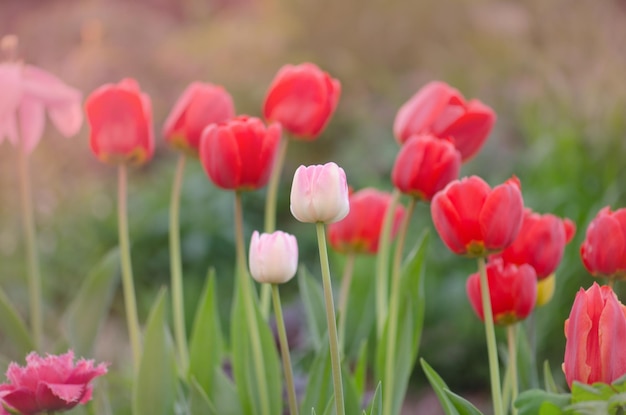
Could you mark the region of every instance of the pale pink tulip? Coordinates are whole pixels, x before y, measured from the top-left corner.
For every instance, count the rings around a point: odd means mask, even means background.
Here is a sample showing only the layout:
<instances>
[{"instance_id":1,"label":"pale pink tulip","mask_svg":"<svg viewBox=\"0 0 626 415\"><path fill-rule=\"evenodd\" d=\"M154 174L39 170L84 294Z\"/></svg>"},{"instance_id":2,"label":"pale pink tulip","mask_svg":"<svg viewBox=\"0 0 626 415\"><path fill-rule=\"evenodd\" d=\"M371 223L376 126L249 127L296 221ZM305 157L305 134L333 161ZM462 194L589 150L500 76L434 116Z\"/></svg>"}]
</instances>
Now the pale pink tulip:
<instances>
[{"instance_id":1,"label":"pale pink tulip","mask_svg":"<svg viewBox=\"0 0 626 415\"><path fill-rule=\"evenodd\" d=\"M252 236L249 252L249 261L250 273L255 280L261 283L265 283L278 284L287 282L294 276L297 270L298 260L298 247L296 238L292 235L281 231L276 231L272 233L261 233L255 231Z\"/></svg>"}]
</instances>

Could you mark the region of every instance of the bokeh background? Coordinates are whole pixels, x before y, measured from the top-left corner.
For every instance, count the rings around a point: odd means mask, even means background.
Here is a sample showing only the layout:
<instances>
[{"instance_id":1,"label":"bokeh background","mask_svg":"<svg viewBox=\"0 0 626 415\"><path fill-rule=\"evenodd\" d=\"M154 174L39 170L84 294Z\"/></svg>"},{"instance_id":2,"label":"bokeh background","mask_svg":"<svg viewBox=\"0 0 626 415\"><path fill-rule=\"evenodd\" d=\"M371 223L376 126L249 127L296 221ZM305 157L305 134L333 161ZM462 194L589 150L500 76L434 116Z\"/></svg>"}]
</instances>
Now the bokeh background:
<instances>
[{"instance_id":1,"label":"bokeh background","mask_svg":"<svg viewBox=\"0 0 626 415\"><path fill-rule=\"evenodd\" d=\"M171 107L187 84L197 79L223 85L234 96L237 112L259 116L266 89L277 70L285 63L314 62L341 81L343 94L333 120L318 141L290 145L279 201L278 227L298 235L302 260L315 274L318 269L314 231L291 218L288 206L289 181L297 165L335 161L344 168L354 189L370 186L391 190L390 173L398 147L391 132L396 110L429 80L444 80L459 89L467 98L478 98L495 109L499 119L480 155L463 166L462 175L478 174L494 185L515 174L521 179L526 205L537 211L570 217L579 229L557 273L557 290L551 303L536 311L532 321L538 365L548 358L558 380L564 347L563 325L576 291L592 283L577 254L587 224L602 206L626 207L626 146L626 0L581 1L547 0L368 0L0 0L0 36L11 33L19 35L19 53L23 60L52 72L87 94L100 85L133 76L153 100L157 150L154 161L132 172L129 211L140 318L143 322L158 288L169 283L167 228L169 196L177 153L165 145L159 131ZM115 204L116 169L100 164L89 150L87 126L76 138L63 139L51 127L30 159L44 284L47 329L53 343L58 317L89 270L117 242ZM427 270L426 320L420 353L456 391L479 396L487 387L488 376L483 330L465 298L465 279L476 263L454 257L432 232ZM181 218L188 325L209 266L217 269L223 319L227 321L233 264L232 195L215 189L197 163L189 163L185 178ZM0 283L25 315L27 297L17 181L16 149L6 142L0 145ZM102 333L97 357L123 366L128 353L121 294ZM244 198L247 235L262 227L264 191L249 194ZM413 221L409 244L431 223L427 206L420 206ZM409 398L419 400L427 386L420 370L415 371ZM357 262L358 278L371 278L372 258ZM291 308L297 310L297 286L291 282L284 290ZM342 257L332 257L333 273L340 276Z\"/></svg>"}]
</instances>

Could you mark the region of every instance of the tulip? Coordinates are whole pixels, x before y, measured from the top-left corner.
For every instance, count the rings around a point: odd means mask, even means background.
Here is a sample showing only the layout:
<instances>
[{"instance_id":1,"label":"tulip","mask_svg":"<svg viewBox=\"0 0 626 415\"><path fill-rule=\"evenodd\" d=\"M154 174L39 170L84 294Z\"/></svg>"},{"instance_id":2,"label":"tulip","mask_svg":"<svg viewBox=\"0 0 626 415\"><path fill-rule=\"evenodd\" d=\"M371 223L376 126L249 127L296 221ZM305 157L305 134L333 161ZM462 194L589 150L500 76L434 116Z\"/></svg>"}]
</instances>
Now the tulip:
<instances>
[{"instance_id":1,"label":"tulip","mask_svg":"<svg viewBox=\"0 0 626 415\"><path fill-rule=\"evenodd\" d=\"M615 380L626 374L626 354L623 349L626 342L626 307L620 303L612 289L608 286L600 286L595 282L588 290L580 289L575 298L569 317L565 322L565 332L566 342L564 360L562 367L567 382L571 389L574 381L590 385L597 382L609 384Z\"/></svg>"},{"instance_id":2,"label":"tulip","mask_svg":"<svg viewBox=\"0 0 626 415\"><path fill-rule=\"evenodd\" d=\"M537 281L536 274L532 266L525 264L519 266L514 264L505 264L501 259L497 258L488 263L486 267L494 324L509 325L526 318L534 308L537 296ZM484 321L484 314L481 299L480 276L478 272L468 278L466 285L467 293L471 306L480 319Z\"/></svg>"},{"instance_id":3,"label":"tulip","mask_svg":"<svg viewBox=\"0 0 626 415\"><path fill-rule=\"evenodd\" d=\"M271 233L261 233L255 231L252 236L249 253L249 262L250 272L253 278L259 283L280 284L287 282L294 277L297 270L298 260L298 247L296 238L292 235L284 232L278 231Z\"/></svg>"},{"instance_id":4,"label":"tulip","mask_svg":"<svg viewBox=\"0 0 626 415\"><path fill-rule=\"evenodd\" d=\"M592 220L587 229L585 239L581 246L580 251L582 261L587 270L594 276L626 278L626 207L612 212L608 206L599 211L598 215Z\"/></svg>"},{"instance_id":5,"label":"tulip","mask_svg":"<svg viewBox=\"0 0 626 415\"><path fill-rule=\"evenodd\" d=\"M519 180L515 177L492 189L480 177L472 176L451 182L445 189L435 195L431 204L431 212L435 228L443 241L450 250L457 254L478 257L501 251L510 245L515 239L521 226L523 217L523 201L521 193Z\"/></svg>"},{"instance_id":6,"label":"tulip","mask_svg":"<svg viewBox=\"0 0 626 415\"><path fill-rule=\"evenodd\" d=\"M478 152L487 138L495 122L496 116L492 109L477 100L466 101L459 91L442 82L430 82L422 88L401 107L396 116L393 127L396 138L401 144L407 141L412 135L428 133L440 138L450 137L462 156L462 160L466 161Z\"/></svg>"},{"instance_id":7,"label":"tulip","mask_svg":"<svg viewBox=\"0 0 626 415\"><path fill-rule=\"evenodd\" d=\"M453 180L458 178L461 164L461 155L449 140L440 140L430 135L417 135L410 138L401 148L394 165L392 173L392 180L395 186L402 192L413 196L425 201L431 201L435 194Z\"/></svg>"},{"instance_id":8,"label":"tulip","mask_svg":"<svg viewBox=\"0 0 626 415\"><path fill-rule=\"evenodd\" d=\"M175 147L194 155L198 155L201 136L204 128L210 124L225 121L236 116L232 97L223 87L207 83L194 82L186 88L176 103L164 124L163 135L168 142Z\"/></svg>"},{"instance_id":9,"label":"tulip","mask_svg":"<svg viewBox=\"0 0 626 415\"><path fill-rule=\"evenodd\" d=\"M272 168L281 134L281 126L275 123L266 127L259 118L245 116L240 116L222 123L209 125L203 132L200 147L200 159L207 174L217 187L230 190L253 190L258 189L266 185Z\"/></svg>"},{"instance_id":10,"label":"tulip","mask_svg":"<svg viewBox=\"0 0 626 415\"><path fill-rule=\"evenodd\" d=\"M329 242L332 248L341 253L353 253L376 254L378 250L383 219L392 199L391 194L371 188L366 188L349 195L350 211L346 217L340 221L330 224L328 228ZM391 237L393 239L404 216L405 210L403 206L397 206L394 214Z\"/></svg>"},{"instance_id":11,"label":"tulip","mask_svg":"<svg viewBox=\"0 0 626 415\"><path fill-rule=\"evenodd\" d=\"M333 223L345 218L349 212L349 195L345 171L335 163L331 162L324 165L300 166L294 174L290 197L290 210L294 217L301 222L310 223Z\"/></svg>"},{"instance_id":12,"label":"tulip","mask_svg":"<svg viewBox=\"0 0 626 415\"><path fill-rule=\"evenodd\" d=\"M559 218L551 214L540 215L527 208L524 213L524 217L520 231L514 242L500 254L504 261L520 265L526 263L534 267L539 280L546 278L555 272L563 256L565 245L572 239L575 232L575 225L571 220Z\"/></svg>"},{"instance_id":13,"label":"tulip","mask_svg":"<svg viewBox=\"0 0 626 415\"><path fill-rule=\"evenodd\" d=\"M32 352L26 357L27 366L21 367L15 363L10 364L6 373L8 383L0 385L0 399L8 409L23 415L31 415L69 410L80 404L84 404L91 400L92 394L92 387L90 383L94 378L106 374L107 370L106 364L102 363L94 367L94 361L81 359L75 364L73 351L58 356L49 355L44 358Z\"/></svg>"},{"instance_id":14,"label":"tulip","mask_svg":"<svg viewBox=\"0 0 626 415\"><path fill-rule=\"evenodd\" d=\"M336 109L341 91L340 81L332 78L325 72L312 63L304 63L296 66L286 65L281 68L271 83L263 105L263 115L267 120L280 122L283 128L297 138L304 140L314 140L324 129Z\"/></svg>"},{"instance_id":15,"label":"tulip","mask_svg":"<svg viewBox=\"0 0 626 415\"><path fill-rule=\"evenodd\" d=\"M117 84L106 84L97 89L87 98L85 106L91 130L90 135L90 142L92 151L101 161L115 164L124 163L143 164L152 158L154 151L154 136L153 132L151 103L147 94L141 92L136 80L126 78Z\"/></svg>"}]
</instances>

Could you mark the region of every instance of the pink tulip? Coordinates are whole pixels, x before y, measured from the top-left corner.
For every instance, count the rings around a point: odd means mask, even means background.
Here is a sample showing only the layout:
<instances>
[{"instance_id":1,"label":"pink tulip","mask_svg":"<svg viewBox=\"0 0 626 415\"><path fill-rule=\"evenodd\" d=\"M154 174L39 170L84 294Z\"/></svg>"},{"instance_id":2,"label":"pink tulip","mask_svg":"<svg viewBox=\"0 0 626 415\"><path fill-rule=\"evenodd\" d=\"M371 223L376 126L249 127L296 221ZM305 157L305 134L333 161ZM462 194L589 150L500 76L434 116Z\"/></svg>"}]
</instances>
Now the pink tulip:
<instances>
[{"instance_id":1,"label":"pink tulip","mask_svg":"<svg viewBox=\"0 0 626 415\"><path fill-rule=\"evenodd\" d=\"M78 90L67 85L58 78L48 72L34 66L17 63L0 63L0 70L0 137L0 143L6 137L15 145L22 141L25 151L30 152L36 147L44 132L46 111L54 125L63 136L68 137L75 135L81 127L83 118L81 107L82 95Z\"/></svg>"},{"instance_id":2,"label":"pink tulip","mask_svg":"<svg viewBox=\"0 0 626 415\"><path fill-rule=\"evenodd\" d=\"M279 284L287 282L296 274L298 262L298 247L296 238L292 235L284 232L278 231L271 233L261 233L255 231L252 236L249 252L249 261L250 273L255 280L261 283Z\"/></svg>"}]
</instances>

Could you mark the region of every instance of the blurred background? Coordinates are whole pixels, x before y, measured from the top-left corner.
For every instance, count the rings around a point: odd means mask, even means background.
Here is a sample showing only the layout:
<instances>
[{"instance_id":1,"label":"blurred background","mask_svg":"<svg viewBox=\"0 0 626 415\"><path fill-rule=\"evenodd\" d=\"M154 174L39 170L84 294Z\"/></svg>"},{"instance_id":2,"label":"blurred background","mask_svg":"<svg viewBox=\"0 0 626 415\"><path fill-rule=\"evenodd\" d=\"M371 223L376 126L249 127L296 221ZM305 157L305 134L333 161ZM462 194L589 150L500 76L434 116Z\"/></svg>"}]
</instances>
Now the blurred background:
<instances>
[{"instance_id":1,"label":"blurred background","mask_svg":"<svg viewBox=\"0 0 626 415\"><path fill-rule=\"evenodd\" d=\"M497 111L498 121L482 152L462 168L462 175L479 174L494 186L514 174L521 179L526 205L541 213L550 212L573 219L579 229L557 273L557 288L553 300L533 315L538 364L548 358L559 381L564 347L563 325L576 291L593 283L582 266L578 252L587 224L602 206L626 207L626 147L626 1L508 0L341 0L0 0L0 36L11 33L19 37L19 53L23 60L46 69L87 94L102 84L133 76L153 100L157 150L154 161L132 172L129 208L134 267L141 322L160 287L169 284L168 207L176 153L165 145L159 132L167 114L184 88L195 79L223 85L233 95L238 113L260 116L264 94L276 71L286 63L314 62L342 82L342 97L334 118L317 142L290 144L280 196L278 228L298 235L302 262L318 274L316 239L312 228L296 222L289 213L288 194L292 173L298 165L335 161L346 170L350 185L356 189L368 186L391 190L390 173L398 148L391 131L396 110L429 80L443 80L459 89L467 98L478 98ZM90 268L117 242L115 202L116 169L100 164L89 150L87 126L77 137L65 140L52 127L32 155L31 166L49 335L54 336L57 319ZM475 270L475 262L453 257L432 231L426 276L426 320L420 353L458 393L480 393L487 388L488 374L482 325L474 315L465 296L465 278ZM198 163L188 163L184 185L181 220L188 326L209 266L217 269L223 319L227 321L233 265L232 195L213 188ZM17 178L16 148L5 142L0 147L0 283L26 316L26 291ZM97 358L121 363L128 354L120 291L102 336ZM246 236L263 225L264 191L245 196ZM415 241L423 228L432 228L427 206L419 206L408 243ZM420 369L415 371L410 397L420 397L426 385ZM357 278L372 278L372 258L357 262ZM297 310L297 286L292 282L283 290L292 306ZM334 275L341 275L342 257L331 257Z\"/></svg>"}]
</instances>

